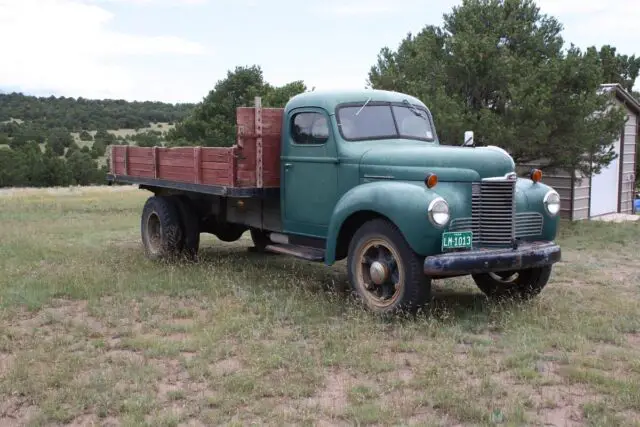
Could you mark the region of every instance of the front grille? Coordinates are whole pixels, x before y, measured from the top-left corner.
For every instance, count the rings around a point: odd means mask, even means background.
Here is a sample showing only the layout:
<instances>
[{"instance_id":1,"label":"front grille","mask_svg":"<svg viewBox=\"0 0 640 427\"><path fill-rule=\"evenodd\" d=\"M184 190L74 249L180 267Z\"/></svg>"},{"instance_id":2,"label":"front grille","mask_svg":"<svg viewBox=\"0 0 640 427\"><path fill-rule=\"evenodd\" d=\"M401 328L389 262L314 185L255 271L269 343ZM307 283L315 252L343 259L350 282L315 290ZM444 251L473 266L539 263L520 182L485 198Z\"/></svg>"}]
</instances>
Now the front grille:
<instances>
[{"instance_id":1,"label":"front grille","mask_svg":"<svg viewBox=\"0 0 640 427\"><path fill-rule=\"evenodd\" d=\"M541 214L536 212L524 212L515 214L515 235L516 239L520 238L533 237L541 235L543 227L543 218ZM480 242L479 237L478 227L474 225L473 219L469 217L463 217L452 220L448 231L473 231L474 235L474 245Z\"/></svg>"},{"instance_id":2,"label":"front grille","mask_svg":"<svg viewBox=\"0 0 640 427\"><path fill-rule=\"evenodd\" d=\"M516 214L515 234L517 239L518 238L534 237L542 234L543 224L543 218L542 214L535 212L525 212L523 213Z\"/></svg>"},{"instance_id":3,"label":"front grille","mask_svg":"<svg viewBox=\"0 0 640 427\"><path fill-rule=\"evenodd\" d=\"M473 246L478 247L502 247L511 245L516 236L515 200L514 196L515 190L515 181L507 180L484 180L486 181L472 183L472 196L471 217L459 218L452 221L449 227L450 231L472 230L473 234Z\"/></svg>"},{"instance_id":4,"label":"front grille","mask_svg":"<svg viewBox=\"0 0 640 427\"><path fill-rule=\"evenodd\" d=\"M456 218L450 223L449 231L465 231L469 230L473 232L473 247L501 247L510 246L514 239L539 236L542 232L543 226L543 218L541 214L536 212L524 212L515 214L515 181L503 180L487 180L480 182L472 183L472 196L471 217Z\"/></svg>"},{"instance_id":5,"label":"front grille","mask_svg":"<svg viewBox=\"0 0 640 427\"><path fill-rule=\"evenodd\" d=\"M478 228L478 242L480 246L508 246L515 240L515 233L514 217L515 209L515 181L505 180L488 180L472 184L472 224Z\"/></svg>"}]
</instances>

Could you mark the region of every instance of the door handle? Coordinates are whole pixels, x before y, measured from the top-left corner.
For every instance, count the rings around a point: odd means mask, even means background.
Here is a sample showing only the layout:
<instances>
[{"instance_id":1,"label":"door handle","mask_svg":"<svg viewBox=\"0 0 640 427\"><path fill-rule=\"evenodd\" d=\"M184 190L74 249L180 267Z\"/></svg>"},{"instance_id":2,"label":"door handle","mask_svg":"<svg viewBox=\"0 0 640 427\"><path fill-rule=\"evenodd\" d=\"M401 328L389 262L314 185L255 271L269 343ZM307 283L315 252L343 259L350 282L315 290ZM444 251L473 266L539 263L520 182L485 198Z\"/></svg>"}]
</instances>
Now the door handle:
<instances>
[{"instance_id":1,"label":"door handle","mask_svg":"<svg viewBox=\"0 0 640 427\"><path fill-rule=\"evenodd\" d=\"M284 166L285 170L288 170L292 168L293 166L293 164L289 163L285 163Z\"/></svg>"}]
</instances>

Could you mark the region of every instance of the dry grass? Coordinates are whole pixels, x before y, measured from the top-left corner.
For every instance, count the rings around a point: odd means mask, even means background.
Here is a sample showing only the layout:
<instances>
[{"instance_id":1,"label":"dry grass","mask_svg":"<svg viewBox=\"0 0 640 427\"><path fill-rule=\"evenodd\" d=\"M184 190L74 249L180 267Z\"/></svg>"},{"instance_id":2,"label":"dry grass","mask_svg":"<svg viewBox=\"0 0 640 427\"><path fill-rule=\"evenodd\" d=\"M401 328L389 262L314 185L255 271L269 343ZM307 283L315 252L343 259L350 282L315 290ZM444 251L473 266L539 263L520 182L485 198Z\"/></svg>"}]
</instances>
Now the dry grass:
<instances>
[{"instance_id":1,"label":"dry grass","mask_svg":"<svg viewBox=\"0 0 640 427\"><path fill-rule=\"evenodd\" d=\"M61 194L19 192L0 201L0 425L114 425L311 424L315 425L390 424L419 425L640 425L640 269L635 245L640 235L639 224L585 223L563 228L564 262L557 266L550 285L538 300L523 305L489 303L467 279L437 282L432 312L413 320L380 320L359 310L341 291L347 282L343 264L330 268L278 256L261 256L247 252L248 240L228 245L211 238L204 239L203 260L197 265L163 265L145 260L139 246L139 215L146 193L142 191L86 191Z\"/></svg>"}]
</instances>

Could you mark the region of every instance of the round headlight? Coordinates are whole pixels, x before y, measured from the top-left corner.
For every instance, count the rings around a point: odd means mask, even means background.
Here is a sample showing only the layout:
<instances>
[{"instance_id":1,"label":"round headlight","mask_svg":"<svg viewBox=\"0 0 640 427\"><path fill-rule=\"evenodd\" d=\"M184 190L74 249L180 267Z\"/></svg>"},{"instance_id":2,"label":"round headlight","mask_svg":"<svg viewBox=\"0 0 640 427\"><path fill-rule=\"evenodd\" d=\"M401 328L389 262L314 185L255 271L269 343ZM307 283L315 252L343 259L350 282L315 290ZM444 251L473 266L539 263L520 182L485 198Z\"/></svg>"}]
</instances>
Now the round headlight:
<instances>
[{"instance_id":1,"label":"round headlight","mask_svg":"<svg viewBox=\"0 0 640 427\"><path fill-rule=\"evenodd\" d=\"M450 216L448 203L441 197L437 197L429 204L428 211L429 218L431 222L435 225L440 226L444 226L449 220Z\"/></svg>"},{"instance_id":2,"label":"round headlight","mask_svg":"<svg viewBox=\"0 0 640 427\"><path fill-rule=\"evenodd\" d=\"M545 194L543 201L545 208L550 215L553 216L557 215L560 210L560 198L558 193L554 190L550 190Z\"/></svg>"}]
</instances>

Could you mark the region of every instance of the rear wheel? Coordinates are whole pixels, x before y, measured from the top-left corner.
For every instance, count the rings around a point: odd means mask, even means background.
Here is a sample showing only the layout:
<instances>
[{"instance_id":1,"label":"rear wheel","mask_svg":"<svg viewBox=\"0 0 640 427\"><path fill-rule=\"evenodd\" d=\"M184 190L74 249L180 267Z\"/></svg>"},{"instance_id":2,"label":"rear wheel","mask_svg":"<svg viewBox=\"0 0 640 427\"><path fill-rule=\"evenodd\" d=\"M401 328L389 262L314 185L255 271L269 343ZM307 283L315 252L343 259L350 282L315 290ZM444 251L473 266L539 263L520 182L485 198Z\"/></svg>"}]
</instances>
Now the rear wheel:
<instances>
[{"instance_id":1,"label":"rear wheel","mask_svg":"<svg viewBox=\"0 0 640 427\"><path fill-rule=\"evenodd\" d=\"M174 202L171 198L159 196L152 196L146 202L143 209L141 220L141 235L145 253L147 257L154 260L167 259L172 259L179 255L184 243L184 239L178 211Z\"/></svg>"},{"instance_id":2,"label":"rear wheel","mask_svg":"<svg viewBox=\"0 0 640 427\"><path fill-rule=\"evenodd\" d=\"M188 198L179 196L172 196L172 200L173 200L180 217L180 222L184 238L184 243L182 249L182 254L188 261L197 261L200 241L200 222L196 211Z\"/></svg>"},{"instance_id":3,"label":"rear wheel","mask_svg":"<svg viewBox=\"0 0 640 427\"><path fill-rule=\"evenodd\" d=\"M547 284L552 270L551 265L537 268L515 271L510 271L471 275L479 289L489 297L495 299L508 299L525 300L530 299L538 295Z\"/></svg>"},{"instance_id":4,"label":"rear wheel","mask_svg":"<svg viewBox=\"0 0 640 427\"><path fill-rule=\"evenodd\" d=\"M404 312L414 312L425 306L431 295L431 280L423 274L422 258L413 251L397 228L386 220L376 219L366 223L358 229L351 241L347 258L349 279L352 289L370 311L381 314Z\"/></svg>"}]
</instances>

